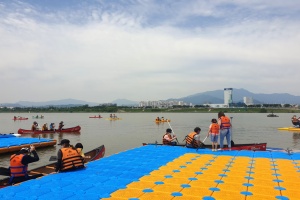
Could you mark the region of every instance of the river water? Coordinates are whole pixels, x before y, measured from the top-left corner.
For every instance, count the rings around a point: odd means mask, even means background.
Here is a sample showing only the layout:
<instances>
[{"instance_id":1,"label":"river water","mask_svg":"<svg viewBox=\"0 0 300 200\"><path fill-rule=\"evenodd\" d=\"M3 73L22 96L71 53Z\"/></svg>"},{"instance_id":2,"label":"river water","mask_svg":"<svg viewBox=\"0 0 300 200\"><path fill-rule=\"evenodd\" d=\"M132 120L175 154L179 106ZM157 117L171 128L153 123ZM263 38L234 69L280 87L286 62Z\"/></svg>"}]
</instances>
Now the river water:
<instances>
[{"instance_id":1,"label":"river water","mask_svg":"<svg viewBox=\"0 0 300 200\"><path fill-rule=\"evenodd\" d=\"M59 143L60 139L69 139L74 146L78 142L82 143L84 147L84 151L88 151L101 145L104 144L106 148L105 156L107 156L136 147L141 146L143 142L152 143L156 141L161 142L164 132L170 125L181 143L185 136L197 126L202 129L201 134L202 140L206 135L212 118L217 118L217 113L117 113L117 116L123 119L113 121L107 120L109 113L100 113L104 117L99 119L88 118L91 116L98 115L99 113L44 113L44 119L33 119L32 116L36 116L36 113L0 113L0 133L17 133L19 128L30 129L33 121L37 121L41 126L45 123L55 122L57 128L59 121L64 121L65 128L81 125L81 133L42 134L41 138L57 139ZM285 113L280 113L278 117L267 117L268 112L264 114L260 113L225 113L227 116L232 117L233 130L233 140L236 144L241 143L254 143L267 142L267 147L289 148L296 150L300 150L300 132L279 131L277 128L291 126L291 114ZM37 150L41 161L30 164L30 169L50 163L49 158L57 153L60 146L46 148ZM5 167L9 166L9 159L10 155L0 155L0 166ZM170 124L166 123L162 123L158 124L154 122L156 117L163 117L171 120ZM12 120L14 115L30 118L28 120L16 121ZM20 137L38 137L37 135L25 134ZM208 138L205 143L210 144Z\"/></svg>"}]
</instances>

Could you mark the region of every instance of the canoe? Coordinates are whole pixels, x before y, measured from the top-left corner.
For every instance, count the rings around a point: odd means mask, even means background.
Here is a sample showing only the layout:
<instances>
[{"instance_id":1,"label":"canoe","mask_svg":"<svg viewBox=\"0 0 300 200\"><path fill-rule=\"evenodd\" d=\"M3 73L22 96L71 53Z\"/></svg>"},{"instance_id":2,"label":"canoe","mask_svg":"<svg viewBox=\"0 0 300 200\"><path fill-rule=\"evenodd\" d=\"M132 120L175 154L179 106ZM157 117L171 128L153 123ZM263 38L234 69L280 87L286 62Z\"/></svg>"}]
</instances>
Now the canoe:
<instances>
[{"instance_id":1,"label":"canoe","mask_svg":"<svg viewBox=\"0 0 300 200\"><path fill-rule=\"evenodd\" d=\"M251 143L249 144L233 144L235 145L231 147L231 150L244 150L261 151L266 151L267 143ZM206 144L202 146L201 149L209 148L210 150L212 147L212 145L206 145ZM160 143L159 144L153 143L152 143L143 143L143 145L165 145ZM185 147L185 144L178 144L176 145L173 146L180 146ZM227 144L226 146L225 144L223 150L228 150Z\"/></svg>"},{"instance_id":2,"label":"canoe","mask_svg":"<svg viewBox=\"0 0 300 200\"><path fill-rule=\"evenodd\" d=\"M280 117L278 115L271 113L273 114L268 114L267 117Z\"/></svg>"},{"instance_id":3,"label":"canoe","mask_svg":"<svg viewBox=\"0 0 300 200\"><path fill-rule=\"evenodd\" d=\"M155 120L156 123L165 122L170 122L172 120L159 120L161 121Z\"/></svg>"},{"instance_id":4,"label":"canoe","mask_svg":"<svg viewBox=\"0 0 300 200\"><path fill-rule=\"evenodd\" d=\"M106 118L106 120L112 120L110 121L117 120L122 120L122 118Z\"/></svg>"},{"instance_id":5,"label":"canoe","mask_svg":"<svg viewBox=\"0 0 300 200\"><path fill-rule=\"evenodd\" d=\"M14 118L11 120L28 120L28 118L20 117L18 118Z\"/></svg>"},{"instance_id":6,"label":"canoe","mask_svg":"<svg viewBox=\"0 0 300 200\"><path fill-rule=\"evenodd\" d=\"M44 116L40 116L36 117L37 116L32 116L33 119L44 119Z\"/></svg>"},{"instance_id":7,"label":"canoe","mask_svg":"<svg viewBox=\"0 0 300 200\"><path fill-rule=\"evenodd\" d=\"M31 130L19 129L18 132L20 134L38 134L53 133L68 133L68 132L72 133L76 132L80 132L81 128L80 126L76 126L76 127L67 128L60 130L56 129L55 131L48 130L48 131L37 130L33 131Z\"/></svg>"},{"instance_id":8,"label":"canoe","mask_svg":"<svg viewBox=\"0 0 300 200\"><path fill-rule=\"evenodd\" d=\"M92 161L97 160L104 157L105 151L105 146L103 145L100 146L90 151L85 153L85 156L89 156L89 158L85 158L85 161L86 163ZM56 162L45 165L31 170L29 171L29 175L39 174L43 174L44 176L52 173L56 171L55 170ZM10 185L8 185L9 177L5 178L0 180L0 188L6 187ZM5 169L6 168L0 168L1 172L2 171L1 175L5 175ZM8 177L9 175L10 174L6 174ZM55 157L57 156L52 156Z\"/></svg>"},{"instance_id":9,"label":"canoe","mask_svg":"<svg viewBox=\"0 0 300 200\"><path fill-rule=\"evenodd\" d=\"M300 131L300 128L294 127L282 127L277 129L279 130L292 131Z\"/></svg>"},{"instance_id":10,"label":"canoe","mask_svg":"<svg viewBox=\"0 0 300 200\"><path fill-rule=\"evenodd\" d=\"M98 116L91 116L88 118L102 118L104 117Z\"/></svg>"},{"instance_id":11,"label":"canoe","mask_svg":"<svg viewBox=\"0 0 300 200\"><path fill-rule=\"evenodd\" d=\"M29 145L34 145L36 149L46 147L52 146L56 145L57 141L55 140L49 140L51 141L39 142L27 144L24 144L20 145L12 146L0 148L0 154L4 154L12 152L17 152L23 148L27 147L28 148L31 146Z\"/></svg>"}]
</instances>

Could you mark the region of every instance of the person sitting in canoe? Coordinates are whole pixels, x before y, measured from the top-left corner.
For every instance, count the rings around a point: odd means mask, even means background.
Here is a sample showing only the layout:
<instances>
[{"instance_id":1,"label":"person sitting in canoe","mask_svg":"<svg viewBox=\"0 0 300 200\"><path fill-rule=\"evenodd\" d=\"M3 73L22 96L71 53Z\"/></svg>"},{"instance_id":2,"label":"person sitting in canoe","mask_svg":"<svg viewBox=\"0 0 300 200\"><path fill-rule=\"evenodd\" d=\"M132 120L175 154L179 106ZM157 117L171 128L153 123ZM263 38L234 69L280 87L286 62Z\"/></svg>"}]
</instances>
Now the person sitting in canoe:
<instances>
[{"instance_id":1,"label":"person sitting in canoe","mask_svg":"<svg viewBox=\"0 0 300 200\"><path fill-rule=\"evenodd\" d=\"M299 121L300 117L298 119L295 114L291 119L292 122L295 127L300 127L300 119Z\"/></svg>"},{"instance_id":2,"label":"person sitting in canoe","mask_svg":"<svg viewBox=\"0 0 300 200\"><path fill-rule=\"evenodd\" d=\"M82 143L77 143L75 146L76 149L79 154L84 158L92 158L89 156L85 156L83 151L83 147Z\"/></svg>"},{"instance_id":3,"label":"person sitting in canoe","mask_svg":"<svg viewBox=\"0 0 300 200\"><path fill-rule=\"evenodd\" d=\"M50 123L49 129L52 131L55 131L55 123Z\"/></svg>"},{"instance_id":4,"label":"person sitting in canoe","mask_svg":"<svg viewBox=\"0 0 300 200\"><path fill-rule=\"evenodd\" d=\"M38 127L38 123L35 121L34 121L31 128L32 131L35 131L39 129Z\"/></svg>"},{"instance_id":5,"label":"person sitting in canoe","mask_svg":"<svg viewBox=\"0 0 300 200\"><path fill-rule=\"evenodd\" d=\"M28 180L37 178L43 176L43 174L28 175L28 164L31 163L39 161L39 157L33 145L31 145L30 148L23 148L17 153L12 155L10 159L10 178L9 183L10 185L22 182ZM32 152L33 156L30 155Z\"/></svg>"},{"instance_id":6,"label":"person sitting in canoe","mask_svg":"<svg viewBox=\"0 0 300 200\"><path fill-rule=\"evenodd\" d=\"M42 130L43 131L47 131L48 129L48 124L46 122L44 125L43 123Z\"/></svg>"},{"instance_id":7,"label":"person sitting in canoe","mask_svg":"<svg viewBox=\"0 0 300 200\"><path fill-rule=\"evenodd\" d=\"M161 121L161 120L158 116L156 119L157 122Z\"/></svg>"},{"instance_id":8,"label":"person sitting in canoe","mask_svg":"<svg viewBox=\"0 0 300 200\"><path fill-rule=\"evenodd\" d=\"M64 125L62 120L59 124L58 130L61 131Z\"/></svg>"},{"instance_id":9,"label":"person sitting in canoe","mask_svg":"<svg viewBox=\"0 0 300 200\"><path fill-rule=\"evenodd\" d=\"M64 139L57 145L61 145L61 149L59 151L58 149L57 157L57 161L56 165L55 172L61 172L72 171L77 169L81 169L85 167L84 163L84 159L78 152L75 148L70 145L70 141L68 139Z\"/></svg>"},{"instance_id":10,"label":"person sitting in canoe","mask_svg":"<svg viewBox=\"0 0 300 200\"><path fill-rule=\"evenodd\" d=\"M191 148L198 148L203 144L200 140L200 136L201 128L197 127L196 127L193 132L189 133L185 138L186 142L186 147Z\"/></svg>"},{"instance_id":11,"label":"person sitting in canoe","mask_svg":"<svg viewBox=\"0 0 300 200\"><path fill-rule=\"evenodd\" d=\"M171 135L172 131L173 130L169 128L165 130L167 131L166 132L163 137L163 144L166 145L174 145L178 144L174 141L172 140L175 140L177 138L174 134L173 136Z\"/></svg>"}]
</instances>

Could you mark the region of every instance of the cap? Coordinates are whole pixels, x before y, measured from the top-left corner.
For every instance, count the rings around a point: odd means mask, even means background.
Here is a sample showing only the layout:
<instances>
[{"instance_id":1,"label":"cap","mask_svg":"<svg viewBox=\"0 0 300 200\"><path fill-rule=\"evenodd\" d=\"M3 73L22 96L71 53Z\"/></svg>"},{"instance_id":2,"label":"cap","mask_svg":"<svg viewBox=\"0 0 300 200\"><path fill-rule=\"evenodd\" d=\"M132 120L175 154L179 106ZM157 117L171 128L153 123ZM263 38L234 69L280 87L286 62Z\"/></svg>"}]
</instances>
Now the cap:
<instances>
[{"instance_id":1,"label":"cap","mask_svg":"<svg viewBox=\"0 0 300 200\"><path fill-rule=\"evenodd\" d=\"M167 131L165 132L172 133L172 129L169 128L165 130Z\"/></svg>"},{"instance_id":2,"label":"cap","mask_svg":"<svg viewBox=\"0 0 300 200\"><path fill-rule=\"evenodd\" d=\"M70 142L68 139L65 139L61 140L61 142L57 145L67 144L71 143Z\"/></svg>"},{"instance_id":3,"label":"cap","mask_svg":"<svg viewBox=\"0 0 300 200\"><path fill-rule=\"evenodd\" d=\"M31 150L29 148L25 147L26 148L21 148L20 153L27 153Z\"/></svg>"}]
</instances>

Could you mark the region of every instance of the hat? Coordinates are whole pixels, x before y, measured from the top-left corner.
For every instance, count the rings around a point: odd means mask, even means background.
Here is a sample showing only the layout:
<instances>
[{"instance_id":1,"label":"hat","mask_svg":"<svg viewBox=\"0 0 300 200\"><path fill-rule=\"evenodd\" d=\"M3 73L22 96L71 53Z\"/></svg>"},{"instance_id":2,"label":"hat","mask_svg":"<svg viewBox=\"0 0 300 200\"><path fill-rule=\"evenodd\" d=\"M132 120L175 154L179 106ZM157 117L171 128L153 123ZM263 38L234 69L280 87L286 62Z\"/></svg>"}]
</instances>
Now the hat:
<instances>
[{"instance_id":1,"label":"hat","mask_svg":"<svg viewBox=\"0 0 300 200\"><path fill-rule=\"evenodd\" d=\"M165 130L167 131L165 132L172 133L172 129L169 128Z\"/></svg>"},{"instance_id":2,"label":"hat","mask_svg":"<svg viewBox=\"0 0 300 200\"><path fill-rule=\"evenodd\" d=\"M61 142L57 145L69 144L71 142L67 139L65 139L61 140Z\"/></svg>"},{"instance_id":3,"label":"hat","mask_svg":"<svg viewBox=\"0 0 300 200\"><path fill-rule=\"evenodd\" d=\"M21 148L20 153L27 153L31 150L29 148L25 147L26 148Z\"/></svg>"}]
</instances>

